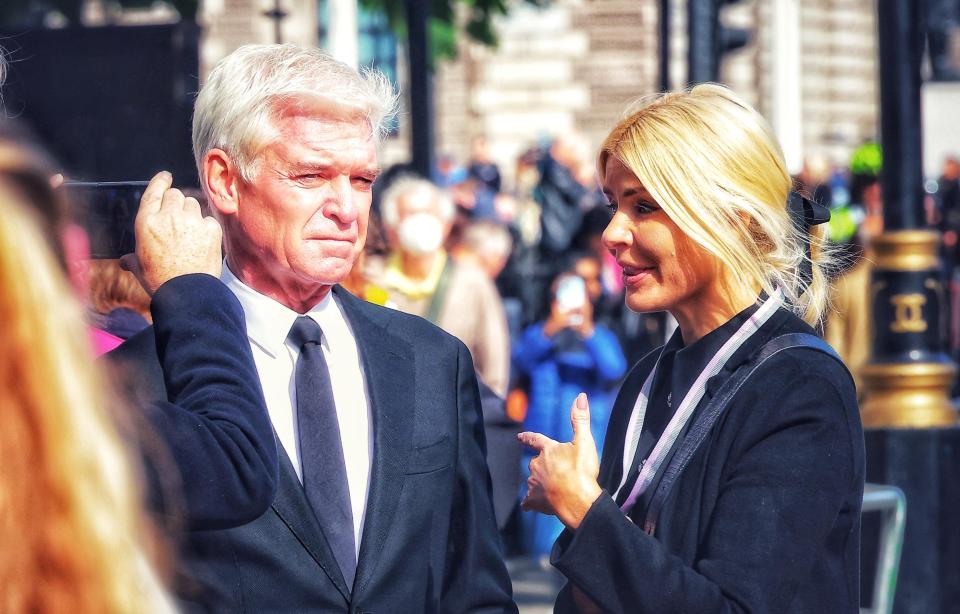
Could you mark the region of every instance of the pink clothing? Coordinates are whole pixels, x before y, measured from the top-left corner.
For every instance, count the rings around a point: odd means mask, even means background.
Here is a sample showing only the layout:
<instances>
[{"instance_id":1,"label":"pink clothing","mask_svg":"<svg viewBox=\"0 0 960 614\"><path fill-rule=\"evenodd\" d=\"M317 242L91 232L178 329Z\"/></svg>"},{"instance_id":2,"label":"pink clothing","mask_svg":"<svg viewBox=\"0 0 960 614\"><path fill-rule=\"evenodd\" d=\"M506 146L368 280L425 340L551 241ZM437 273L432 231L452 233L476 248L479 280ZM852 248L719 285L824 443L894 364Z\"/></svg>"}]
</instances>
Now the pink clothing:
<instances>
[{"instance_id":1,"label":"pink clothing","mask_svg":"<svg viewBox=\"0 0 960 614\"><path fill-rule=\"evenodd\" d=\"M112 350L122 344L124 340L102 330L91 327L89 330L94 347L95 355L99 356Z\"/></svg>"}]
</instances>

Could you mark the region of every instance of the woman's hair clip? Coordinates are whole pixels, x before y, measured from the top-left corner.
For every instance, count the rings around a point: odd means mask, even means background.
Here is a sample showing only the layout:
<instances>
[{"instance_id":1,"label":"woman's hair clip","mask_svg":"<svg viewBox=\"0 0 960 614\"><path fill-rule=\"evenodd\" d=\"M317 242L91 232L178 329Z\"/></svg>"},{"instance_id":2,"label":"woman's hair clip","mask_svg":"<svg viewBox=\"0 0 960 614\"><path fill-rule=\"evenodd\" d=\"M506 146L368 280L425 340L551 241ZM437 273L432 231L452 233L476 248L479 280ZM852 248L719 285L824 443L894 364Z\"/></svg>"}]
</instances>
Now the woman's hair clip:
<instances>
[{"instance_id":1,"label":"woman's hair clip","mask_svg":"<svg viewBox=\"0 0 960 614\"><path fill-rule=\"evenodd\" d=\"M810 199L795 191L791 191L789 196L788 205L788 210L793 221L798 225L808 229L813 226L829 222L831 215L830 209Z\"/></svg>"},{"instance_id":2,"label":"woman's hair clip","mask_svg":"<svg viewBox=\"0 0 960 614\"><path fill-rule=\"evenodd\" d=\"M806 288L812 283L813 275L812 258L811 254L809 230L813 226L829 222L831 214L828 208L815 202L796 191L791 191L788 200L788 211L791 219L795 225L802 227L804 231L801 239L805 252L805 257L800 266L799 274L801 281L801 288Z\"/></svg>"}]
</instances>

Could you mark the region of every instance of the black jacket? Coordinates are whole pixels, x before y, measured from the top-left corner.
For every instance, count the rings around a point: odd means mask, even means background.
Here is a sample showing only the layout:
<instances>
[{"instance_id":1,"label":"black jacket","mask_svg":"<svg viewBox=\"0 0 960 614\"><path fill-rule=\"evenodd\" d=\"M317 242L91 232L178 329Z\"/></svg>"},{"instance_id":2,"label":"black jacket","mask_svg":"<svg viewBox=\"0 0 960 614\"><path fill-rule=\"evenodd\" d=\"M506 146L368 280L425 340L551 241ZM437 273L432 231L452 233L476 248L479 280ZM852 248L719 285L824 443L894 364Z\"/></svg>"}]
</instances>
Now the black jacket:
<instances>
[{"instance_id":1,"label":"black jacket","mask_svg":"<svg viewBox=\"0 0 960 614\"><path fill-rule=\"evenodd\" d=\"M462 343L420 318L366 303L338 287L334 289L357 340L369 390L374 437L371 477L354 587L347 587L287 455L281 451L278 493L267 512L248 524L229 530L192 531L186 538L184 579L178 591L184 611L245 612L516 612L509 579L501 555L490 495L490 481L484 457L483 427L477 382L470 354ZM142 391L150 396L163 392L158 386L160 369L148 338L129 340L124 357L142 376Z\"/></svg>"},{"instance_id":2,"label":"black jacket","mask_svg":"<svg viewBox=\"0 0 960 614\"><path fill-rule=\"evenodd\" d=\"M641 531L645 509L634 509L629 520L606 492L594 503L576 532L564 531L554 549L553 562L566 577L606 611L646 613L855 613L859 607L859 537L864 468L863 437L853 380L834 359L812 350L797 348L781 352L769 360L744 385L677 480L660 513L654 537ZM636 397L657 356L642 359L627 378L616 401L608 429L600 475L601 486L611 493L620 483L625 432ZM767 340L786 333L813 331L795 316L781 309L729 359L726 372L749 360ZM556 612L576 612L569 583L558 596ZM717 390L723 371L709 382L700 410Z\"/></svg>"},{"instance_id":3,"label":"black jacket","mask_svg":"<svg viewBox=\"0 0 960 614\"><path fill-rule=\"evenodd\" d=\"M262 515L276 494L278 481L277 448L246 333L245 319L239 301L219 280L208 275L196 274L173 278L158 289L151 302L154 328L106 355L121 390L127 386L133 406L145 413L147 423L136 433L148 476L146 493L150 507L158 513L176 513L176 525L207 529L240 526ZM152 387L150 395L139 395L129 389L131 383L149 379ZM140 364L126 359L137 348L153 356L153 363Z\"/></svg>"}]
</instances>

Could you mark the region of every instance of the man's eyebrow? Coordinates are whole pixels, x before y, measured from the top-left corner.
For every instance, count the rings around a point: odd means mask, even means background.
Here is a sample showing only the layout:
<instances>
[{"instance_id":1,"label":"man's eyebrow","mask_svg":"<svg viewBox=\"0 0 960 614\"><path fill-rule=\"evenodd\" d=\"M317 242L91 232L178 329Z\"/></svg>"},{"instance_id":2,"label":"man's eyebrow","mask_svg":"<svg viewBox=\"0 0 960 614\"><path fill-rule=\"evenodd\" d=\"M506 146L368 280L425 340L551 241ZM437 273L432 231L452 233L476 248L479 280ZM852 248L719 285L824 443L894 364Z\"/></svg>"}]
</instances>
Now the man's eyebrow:
<instances>
[{"instance_id":1,"label":"man's eyebrow","mask_svg":"<svg viewBox=\"0 0 960 614\"><path fill-rule=\"evenodd\" d=\"M330 169L333 165L329 160L309 160L307 161L295 162L290 165L290 168L296 171L319 170L325 170Z\"/></svg>"},{"instance_id":2,"label":"man's eyebrow","mask_svg":"<svg viewBox=\"0 0 960 614\"><path fill-rule=\"evenodd\" d=\"M335 168L338 166L333 160L318 159L292 163L290 167L293 172L320 171L327 171ZM379 165L373 165L369 166L361 166L351 170L356 173L372 176L378 176L382 170Z\"/></svg>"}]
</instances>

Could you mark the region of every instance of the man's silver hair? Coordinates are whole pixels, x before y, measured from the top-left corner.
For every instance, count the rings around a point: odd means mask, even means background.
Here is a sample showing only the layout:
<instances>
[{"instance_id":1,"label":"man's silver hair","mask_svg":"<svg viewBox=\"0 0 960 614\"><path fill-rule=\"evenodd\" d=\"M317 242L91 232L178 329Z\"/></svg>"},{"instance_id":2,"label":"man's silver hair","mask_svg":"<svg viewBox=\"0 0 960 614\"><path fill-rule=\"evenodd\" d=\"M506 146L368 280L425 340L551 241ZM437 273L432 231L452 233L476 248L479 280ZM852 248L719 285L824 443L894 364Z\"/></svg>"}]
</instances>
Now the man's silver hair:
<instances>
[{"instance_id":1,"label":"man's silver hair","mask_svg":"<svg viewBox=\"0 0 960 614\"><path fill-rule=\"evenodd\" d=\"M5 81L7 72L7 63L6 52L2 46L0 46L0 87L2 87Z\"/></svg>"},{"instance_id":2,"label":"man's silver hair","mask_svg":"<svg viewBox=\"0 0 960 614\"><path fill-rule=\"evenodd\" d=\"M238 166L241 176L249 182L255 173L255 160L261 149L279 136L274 122L282 112L284 103L313 99L330 105L339 113L356 113L367 120L377 140L383 137L386 122L396 111L397 95L388 79L380 71L363 69L360 73L319 49L301 47L293 44L244 45L219 62L212 71L197 97L193 120L193 149L200 176L203 177L202 161L207 152L216 148L224 150Z\"/></svg>"},{"instance_id":3,"label":"man's silver hair","mask_svg":"<svg viewBox=\"0 0 960 614\"><path fill-rule=\"evenodd\" d=\"M381 220L386 228L396 229L399 223L399 202L401 198L416 194L421 198L430 199L435 205L435 210L440 220L446 223L452 220L456 211L451 196L431 182L414 175L403 175L392 182L383 194L380 205Z\"/></svg>"}]
</instances>

